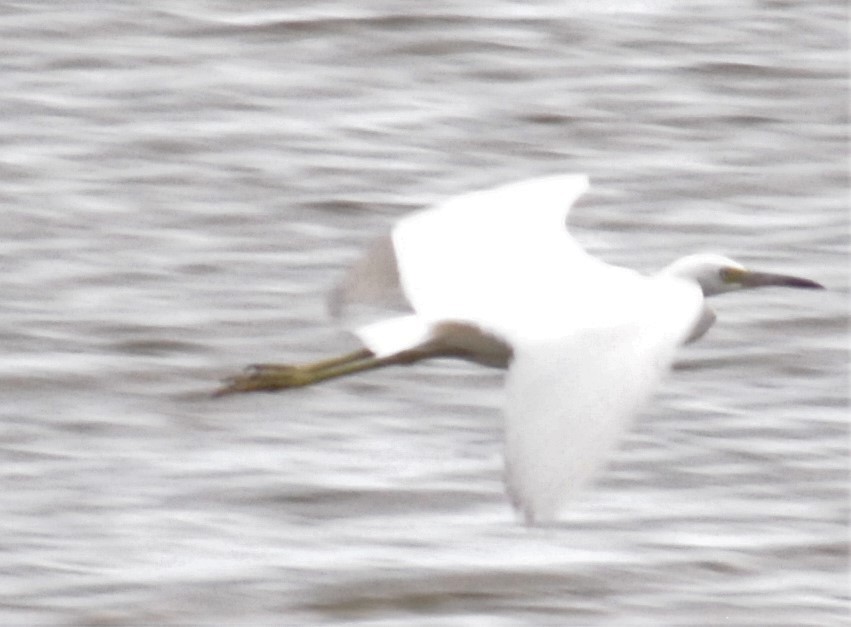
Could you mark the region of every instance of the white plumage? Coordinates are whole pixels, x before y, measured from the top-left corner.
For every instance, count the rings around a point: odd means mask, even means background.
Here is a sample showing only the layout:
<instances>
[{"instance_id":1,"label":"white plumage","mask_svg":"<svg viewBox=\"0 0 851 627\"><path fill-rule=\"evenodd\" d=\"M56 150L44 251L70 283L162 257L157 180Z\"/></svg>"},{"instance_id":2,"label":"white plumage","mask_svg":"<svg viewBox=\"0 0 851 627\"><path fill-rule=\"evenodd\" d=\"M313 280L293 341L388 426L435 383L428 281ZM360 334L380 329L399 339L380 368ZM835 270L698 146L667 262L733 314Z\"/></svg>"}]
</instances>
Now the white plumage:
<instances>
[{"instance_id":1,"label":"white plumage","mask_svg":"<svg viewBox=\"0 0 851 627\"><path fill-rule=\"evenodd\" d=\"M552 520L567 497L591 479L635 413L673 360L674 349L684 342L699 317L703 298L698 285L674 278L648 278L630 270L607 265L587 254L567 232L565 222L570 206L588 187L588 178L577 174L531 180L458 197L441 205L403 218L391 232L401 286L416 313L354 329L366 346L381 357L424 345L442 320L466 321L508 343L513 353L507 378L506 437L506 481L514 503L531 522Z\"/></svg>"},{"instance_id":2,"label":"white plumage","mask_svg":"<svg viewBox=\"0 0 851 627\"><path fill-rule=\"evenodd\" d=\"M695 255L683 258L651 277L604 263L588 255L568 233L565 224L569 208L589 185L585 175L559 175L530 180L454 197L436 206L404 217L352 268L333 298L335 312L344 312L352 304L401 305L372 322L352 329L367 349L340 358L303 366L259 365L221 390L225 393L297 387L374 368L443 356L458 357L489 365L508 368L505 419L506 484L513 503L530 524L553 521L570 496L595 477L626 428L672 364L677 346L702 336L715 320L703 297L736 289L769 285L805 288L822 287L807 279L749 271L732 260L715 255Z\"/></svg>"}]
</instances>

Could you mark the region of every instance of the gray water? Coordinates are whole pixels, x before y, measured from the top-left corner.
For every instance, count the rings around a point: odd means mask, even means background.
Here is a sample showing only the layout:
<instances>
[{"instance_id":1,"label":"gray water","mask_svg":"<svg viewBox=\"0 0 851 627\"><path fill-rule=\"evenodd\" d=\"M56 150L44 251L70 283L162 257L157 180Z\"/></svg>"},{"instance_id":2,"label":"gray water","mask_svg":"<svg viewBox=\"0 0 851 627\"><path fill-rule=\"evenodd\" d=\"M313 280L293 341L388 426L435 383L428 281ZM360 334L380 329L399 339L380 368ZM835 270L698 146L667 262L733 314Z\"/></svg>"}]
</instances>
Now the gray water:
<instances>
[{"instance_id":1,"label":"gray water","mask_svg":"<svg viewBox=\"0 0 851 627\"><path fill-rule=\"evenodd\" d=\"M142 3L0 2L0 298L0 620L3 624L230 625L330 623L404 625L839 625L849 618L847 13L843 2L642 2L522 1L399 3L386 1L248 2L186 1ZM570 218L579 237L604 259L650 272L689 251L720 251L761 269L793 272L825 283L825 293L766 290L718 298L719 323L701 342L682 351L676 370L625 442L602 481L574 505L559 528L526 528L515 519L501 488L501 374L470 365L438 362L369 374L291 393L210 399L217 382L251 362L315 360L356 346L325 314L325 294L364 245L405 212L463 191L537 174L588 171L594 185Z\"/></svg>"}]
</instances>

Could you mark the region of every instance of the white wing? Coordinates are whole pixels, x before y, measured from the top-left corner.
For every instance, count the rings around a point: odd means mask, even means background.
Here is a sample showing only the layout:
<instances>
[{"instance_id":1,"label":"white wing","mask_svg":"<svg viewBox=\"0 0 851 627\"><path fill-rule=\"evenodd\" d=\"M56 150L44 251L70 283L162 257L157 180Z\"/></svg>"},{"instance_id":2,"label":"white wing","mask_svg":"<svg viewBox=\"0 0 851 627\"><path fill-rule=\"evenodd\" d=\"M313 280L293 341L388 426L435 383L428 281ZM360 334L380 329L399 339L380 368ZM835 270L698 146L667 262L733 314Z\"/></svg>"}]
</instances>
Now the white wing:
<instances>
[{"instance_id":1,"label":"white wing","mask_svg":"<svg viewBox=\"0 0 851 627\"><path fill-rule=\"evenodd\" d=\"M561 175L534 179L455 197L436 207L412 214L400 221L391 233L402 288L413 309L425 320L453 319L470 321L505 338L516 328L541 326L552 311L570 311L564 300L581 298L584 293L595 290L602 274L633 273L606 265L588 255L567 233L565 222L569 208L589 186L586 175Z\"/></svg>"},{"instance_id":2,"label":"white wing","mask_svg":"<svg viewBox=\"0 0 851 627\"><path fill-rule=\"evenodd\" d=\"M633 416L650 396L673 360L675 349L683 343L700 317L703 297L697 285L665 279L637 277L622 299L615 315L609 311L596 322L592 311L600 302L578 304L588 316L584 325L565 329L560 336L520 338L514 342L514 359L507 376L506 440L506 482L514 503L530 523L552 521L570 494L588 482L601 467ZM600 300L609 308L618 298ZM600 289L607 292L610 287L601 285Z\"/></svg>"}]
</instances>

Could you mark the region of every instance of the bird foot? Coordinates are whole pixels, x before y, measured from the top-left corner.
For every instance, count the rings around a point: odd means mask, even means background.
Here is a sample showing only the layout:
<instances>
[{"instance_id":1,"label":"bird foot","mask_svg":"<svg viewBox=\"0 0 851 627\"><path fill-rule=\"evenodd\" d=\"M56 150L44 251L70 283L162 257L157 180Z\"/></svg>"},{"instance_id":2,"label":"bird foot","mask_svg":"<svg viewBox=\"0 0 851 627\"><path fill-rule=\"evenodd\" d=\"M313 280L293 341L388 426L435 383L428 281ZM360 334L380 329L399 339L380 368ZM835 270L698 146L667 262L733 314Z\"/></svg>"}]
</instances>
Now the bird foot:
<instances>
[{"instance_id":1,"label":"bird foot","mask_svg":"<svg viewBox=\"0 0 851 627\"><path fill-rule=\"evenodd\" d=\"M299 366L272 364L255 364L247 367L243 374L232 377L225 380L223 386L213 394L218 397L231 394L264 391L268 392L297 387L303 387L313 382L310 372Z\"/></svg>"}]
</instances>

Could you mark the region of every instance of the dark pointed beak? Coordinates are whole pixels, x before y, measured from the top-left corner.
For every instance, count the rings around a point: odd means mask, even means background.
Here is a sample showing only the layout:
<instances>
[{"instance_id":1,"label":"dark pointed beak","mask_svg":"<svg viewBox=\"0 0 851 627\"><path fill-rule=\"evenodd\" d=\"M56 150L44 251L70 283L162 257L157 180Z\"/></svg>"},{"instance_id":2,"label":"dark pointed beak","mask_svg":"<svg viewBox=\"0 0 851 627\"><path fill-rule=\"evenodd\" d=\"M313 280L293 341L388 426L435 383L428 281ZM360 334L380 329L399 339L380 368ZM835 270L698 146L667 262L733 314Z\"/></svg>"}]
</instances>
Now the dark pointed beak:
<instances>
[{"instance_id":1,"label":"dark pointed beak","mask_svg":"<svg viewBox=\"0 0 851 627\"><path fill-rule=\"evenodd\" d=\"M762 272L758 272L746 271L741 277L740 281L742 286L752 288L758 287L773 286L807 289L825 289L823 285L808 279L787 275Z\"/></svg>"}]
</instances>

